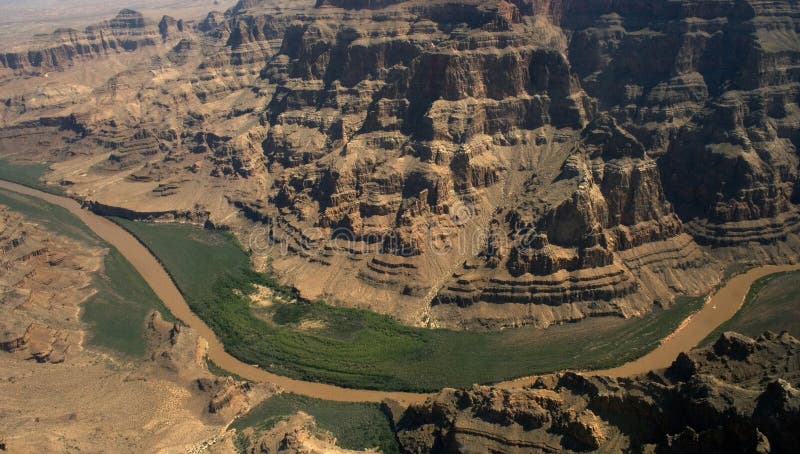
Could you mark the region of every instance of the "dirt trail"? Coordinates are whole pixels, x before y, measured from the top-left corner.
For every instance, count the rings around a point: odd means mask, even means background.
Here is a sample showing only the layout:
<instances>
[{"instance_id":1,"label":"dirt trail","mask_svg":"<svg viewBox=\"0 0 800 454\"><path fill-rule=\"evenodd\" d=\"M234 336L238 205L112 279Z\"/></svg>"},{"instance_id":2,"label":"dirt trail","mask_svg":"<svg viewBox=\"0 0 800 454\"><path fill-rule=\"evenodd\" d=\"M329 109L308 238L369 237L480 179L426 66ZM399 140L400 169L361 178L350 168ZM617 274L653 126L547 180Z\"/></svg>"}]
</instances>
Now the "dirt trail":
<instances>
[{"instance_id":1,"label":"dirt trail","mask_svg":"<svg viewBox=\"0 0 800 454\"><path fill-rule=\"evenodd\" d=\"M319 383L296 380L270 373L259 368L242 362L225 352L222 344L210 328L193 313L166 271L154 256L131 234L111 221L81 208L80 204L72 199L51 194L9 182L0 180L0 188L35 197L65 208L76 216L99 236L119 250L130 262L174 315L196 331L209 342L208 356L211 360L224 369L249 380L274 383L291 392L312 397L336 401L355 402L363 401L376 402L389 398L411 403L423 401L429 394L350 389ZM592 375L629 376L669 366L680 352L690 350L722 323L730 318L739 310L753 282L766 275L779 272L800 270L800 265L770 265L756 268L730 279L725 285L709 298L703 308L684 323L654 350L639 359L613 369L587 372ZM503 382L497 385L506 388L522 386L534 382L532 377Z\"/></svg>"}]
</instances>

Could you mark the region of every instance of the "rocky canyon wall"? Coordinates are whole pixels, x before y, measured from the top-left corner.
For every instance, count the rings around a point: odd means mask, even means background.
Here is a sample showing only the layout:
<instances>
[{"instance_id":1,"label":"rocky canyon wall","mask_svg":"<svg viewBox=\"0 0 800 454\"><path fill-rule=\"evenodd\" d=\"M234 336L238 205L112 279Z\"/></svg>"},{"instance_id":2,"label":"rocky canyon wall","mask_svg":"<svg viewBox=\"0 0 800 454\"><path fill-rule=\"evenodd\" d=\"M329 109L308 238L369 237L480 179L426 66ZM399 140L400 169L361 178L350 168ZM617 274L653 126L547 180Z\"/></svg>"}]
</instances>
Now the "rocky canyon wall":
<instances>
[{"instance_id":1,"label":"rocky canyon wall","mask_svg":"<svg viewBox=\"0 0 800 454\"><path fill-rule=\"evenodd\" d=\"M37 73L29 57L11 71L0 91L0 153L22 159L19 144L41 143L36 155L54 163L49 179L107 206L148 213L203 213L203 222L231 227L255 253L269 254L272 270L307 296L389 313L411 324L456 327L543 326L600 315L637 316L671 304L676 296L710 291L730 264L793 261L797 258L798 99L798 5L789 1L538 1L368 1L322 0L315 3L247 1L189 24L166 19L136 35L154 37L130 50L126 69L92 81L71 79L71 68L56 58L50 77L70 83L18 90L22 72ZM141 27L127 12L105 27ZM263 238L252 239L253 225L262 225ZM103 58L89 63L103 68Z\"/></svg>"}]
</instances>

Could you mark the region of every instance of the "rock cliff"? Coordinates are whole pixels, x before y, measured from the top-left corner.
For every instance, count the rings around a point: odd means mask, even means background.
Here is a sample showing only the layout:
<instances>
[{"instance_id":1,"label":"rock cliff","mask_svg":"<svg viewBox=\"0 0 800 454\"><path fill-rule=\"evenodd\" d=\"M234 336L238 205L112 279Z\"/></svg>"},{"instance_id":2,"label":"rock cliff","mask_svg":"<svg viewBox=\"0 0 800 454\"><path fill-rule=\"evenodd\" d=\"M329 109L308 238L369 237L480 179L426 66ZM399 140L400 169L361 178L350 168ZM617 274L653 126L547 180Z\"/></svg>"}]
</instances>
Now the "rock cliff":
<instances>
[{"instance_id":1,"label":"rock cliff","mask_svg":"<svg viewBox=\"0 0 800 454\"><path fill-rule=\"evenodd\" d=\"M47 179L88 200L90 205L136 217L162 217L231 228L257 256L269 254L271 270L306 296L391 314L409 324L463 328L553 324L604 315L634 317L671 304L676 295L699 295L713 288L730 264L794 261L799 247L798 179L798 6L792 1L657 0L601 2L582 0L349 1L292 2L243 0L231 9L185 23L166 17L156 26L127 11L93 30L139 44L123 47L125 58L82 59L92 77L78 77L62 57L47 60L58 69L35 85L25 81L35 64L24 52L0 87L0 156L53 163Z\"/></svg>"}]
</instances>

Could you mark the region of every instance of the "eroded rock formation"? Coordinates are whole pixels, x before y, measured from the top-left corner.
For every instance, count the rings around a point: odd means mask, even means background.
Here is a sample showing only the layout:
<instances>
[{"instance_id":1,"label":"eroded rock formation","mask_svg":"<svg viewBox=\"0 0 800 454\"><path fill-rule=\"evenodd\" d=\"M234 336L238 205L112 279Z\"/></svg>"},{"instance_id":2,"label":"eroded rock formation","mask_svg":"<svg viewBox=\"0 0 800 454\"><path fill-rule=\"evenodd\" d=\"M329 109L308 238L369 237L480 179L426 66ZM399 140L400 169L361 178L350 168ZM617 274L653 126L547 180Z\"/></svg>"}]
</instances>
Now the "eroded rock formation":
<instances>
[{"instance_id":1,"label":"eroded rock formation","mask_svg":"<svg viewBox=\"0 0 800 454\"><path fill-rule=\"evenodd\" d=\"M639 316L657 306L668 307L678 294L702 294L718 283L727 264L794 261L797 257L798 99L797 5L789 1L518 1L486 0L274 2L249 0L191 23L165 17L156 26L127 11L103 26L125 36L154 36L125 52L125 63L111 57L81 59L87 67L112 71L78 79L64 59L57 59L47 81L34 87L22 79L36 73L30 63L6 68L0 94L0 155L18 160L31 159L53 163L47 179L88 200L88 205L134 217L173 219L230 228L256 253L269 255L271 270L306 296L379 311L416 325L459 327L543 326L600 315Z\"/></svg>"},{"instance_id":2,"label":"eroded rock formation","mask_svg":"<svg viewBox=\"0 0 800 454\"><path fill-rule=\"evenodd\" d=\"M58 29L51 36L43 37L40 46L17 52L0 53L0 69L8 69L21 72L45 72L53 70L60 70L73 64L77 61L95 58L115 53L130 52L156 44L159 31L165 40L170 29L167 17L158 28L147 23L141 13L128 9L123 9L111 20L97 25L88 27L82 31L71 29Z\"/></svg>"}]
</instances>

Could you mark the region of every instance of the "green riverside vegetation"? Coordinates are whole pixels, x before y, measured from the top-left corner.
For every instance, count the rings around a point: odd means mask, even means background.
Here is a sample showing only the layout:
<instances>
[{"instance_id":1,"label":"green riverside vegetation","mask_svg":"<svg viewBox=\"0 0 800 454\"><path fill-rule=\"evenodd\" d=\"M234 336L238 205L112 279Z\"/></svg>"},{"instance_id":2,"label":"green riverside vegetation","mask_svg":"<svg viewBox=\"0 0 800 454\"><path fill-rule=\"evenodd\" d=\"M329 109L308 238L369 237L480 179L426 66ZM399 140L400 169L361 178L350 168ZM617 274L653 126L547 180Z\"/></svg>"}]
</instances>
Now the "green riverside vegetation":
<instances>
[{"instance_id":1,"label":"green riverside vegetation","mask_svg":"<svg viewBox=\"0 0 800 454\"><path fill-rule=\"evenodd\" d=\"M254 408L246 415L236 420L230 427L236 429L239 433L246 428L252 427L256 433L268 430L280 421L286 419L298 411L302 411L314 417L318 428L331 433L337 440L337 445L344 449L361 450L378 447L382 453L398 453L399 449L387 416L381 411L379 403L350 403L321 400L289 393L282 393L263 402Z\"/></svg>"},{"instance_id":2,"label":"green riverside vegetation","mask_svg":"<svg viewBox=\"0 0 800 454\"><path fill-rule=\"evenodd\" d=\"M702 306L703 298L682 298L668 310L656 310L643 318L628 320L617 318L593 319L543 330L528 327L489 333L423 329L404 326L390 317L362 310L334 307L321 302L304 301L269 277L251 270L248 256L231 234L224 232L207 230L191 225L138 222L116 219L150 248L165 265L192 308L217 334L229 352L244 362L257 364L268 371L295 378L331 383L349 387L387 390L432 391L448 386L459 387L479 383L490 383L526 375L564 369L592 369L612 367L634 359L653 349L690 314ZM254 307L249 297L256 289L256 284L272 288L281 297L268 308Z\"/></svg>"},{"instance_id":3,"label":"green riverside vegetation","mask_svg":"<svg viewBox=\"0 0 800 454\"><path fill-rule=\"evenodd\" d=\"M6 160L0 159L0 179L6 180L54 194L62 194L63 192L58 186L49 186L41 182L40 178L47 171L48 167L46 164L34 163L23 164L19 163L12 163Z\"/></svg>"},{"instance_id":4,"label":"green riverside vegetation","mask_svg":"<svg viewBox=\"0 0 800 454\"><path fill-rule=\"evenodd\" d=\"M101 247L110 248L105 257L103 269L95 275L93 286L98 292L84 303L81 313L82 320L88 323L90 327L88 343L97 347L106 348L133 357L140 357L145 354L146 344L144 336L146 314L154 308L160 311L166 320L174 320L170 314L138 273L120 253L91 232L82 222L66 210L60 207L35 198L0 189L0 203L25 216L27 220L40 224L50 231L78 241L90 247Z\"/></svg>"},{"instance_id":5,"label":"green riverside vegetation","mask_svg":"<svg viewBox=\"0 0 800 454\"><path fill-rule=\"evenodd\" d=\"M704 346L714 343L722 332L729 331L734 331L748 336L755 337L766 331L780 332L785 330L795 337L800 337L800 306L798 302L800 298L800 272L785 272L764 276L753 283L746 297L742 308L730 319L721 325L702 341L700 345Z\"/></svg>"}]
</instances>

